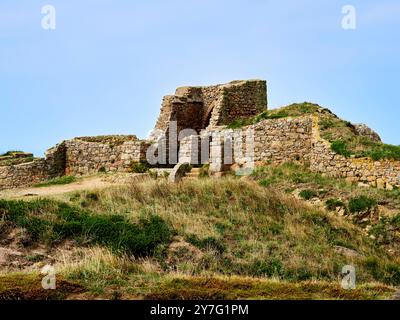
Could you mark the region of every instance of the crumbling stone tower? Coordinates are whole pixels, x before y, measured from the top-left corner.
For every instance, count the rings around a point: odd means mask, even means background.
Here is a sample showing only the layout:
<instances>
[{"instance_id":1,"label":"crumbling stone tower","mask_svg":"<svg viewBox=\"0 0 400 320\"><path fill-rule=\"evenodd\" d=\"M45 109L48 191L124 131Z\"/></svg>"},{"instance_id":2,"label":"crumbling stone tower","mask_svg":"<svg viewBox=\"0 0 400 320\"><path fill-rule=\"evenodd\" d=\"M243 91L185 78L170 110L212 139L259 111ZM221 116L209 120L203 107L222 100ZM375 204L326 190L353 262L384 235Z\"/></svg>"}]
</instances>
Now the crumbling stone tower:
<instances>
[{"instance_id":1,"label":"crumbling stone tower","mask_svg":"<svg viewBox=\"0 0 400 320\"><path fill-rule=\"evenodd\" d=\"M166 96L163 99L160 114L152 134L152 138L156 138L161 133L167 133L170 121L177 121L177 132L189 128L194 129L198 134L203 129L210 129L219 126L227 125L234 121L250 117L258 114L267 109L267 85L265 80L244 80L242 81L233 81L227 84L202 87L183 87L177 88L175 94Z\"/></svg>"},{"instance_id":2,"label":"crumbling stone tower","mask_svg":"<svg viewBox=\"0 0 400 320\"><path fill-rule=\"evenodd\" d=\"M183 151L180 150L181 135L177 144L171 143L169 139L170 133L176 131L177 135L183 133L187 136L200 135L203 130L212 130L219 127L228 125L234 121L251 117L267 110L267 85L265 80L243 80L241 81L233 81L227 84L202 87L183 87L177 88L174 95L164 96L159 117L151 134L148 140L156 142L160 140L162 157L164 163L175 163L179 160L174 156ZM191 148L200 149L196 147L192 147L185 153L191 153ZM171 128L172 123L174 123L174 127ZM190 131L184 129L191 129Z\"/></svg>"}]
</instances>

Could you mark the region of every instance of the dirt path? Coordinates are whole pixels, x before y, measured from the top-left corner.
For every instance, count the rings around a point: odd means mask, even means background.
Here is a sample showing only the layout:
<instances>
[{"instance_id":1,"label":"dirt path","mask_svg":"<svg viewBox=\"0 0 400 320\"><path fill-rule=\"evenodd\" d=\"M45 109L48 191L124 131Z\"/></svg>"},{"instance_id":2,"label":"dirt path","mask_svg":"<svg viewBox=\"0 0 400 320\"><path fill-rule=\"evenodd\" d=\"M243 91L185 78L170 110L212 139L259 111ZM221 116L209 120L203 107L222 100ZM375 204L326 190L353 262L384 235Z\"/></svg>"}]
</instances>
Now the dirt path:
<instances>
[{"instance_id":1,"label":"dirt path","mask_svg":"<svg viewBox=\"0 0 400 320\"><path fill-rule=\"evenodd\" d=\"M43 197L50 196L59 195L76 191L99 189L117 185L125 184L136 175L124 175L122 176L95 176L82 178L75 182L70 184L64 185L56 185L44 187L37 187L23 188L7 190L0 191L0 198L11 199L26 197Z\"/></svg>"}]
</instances>

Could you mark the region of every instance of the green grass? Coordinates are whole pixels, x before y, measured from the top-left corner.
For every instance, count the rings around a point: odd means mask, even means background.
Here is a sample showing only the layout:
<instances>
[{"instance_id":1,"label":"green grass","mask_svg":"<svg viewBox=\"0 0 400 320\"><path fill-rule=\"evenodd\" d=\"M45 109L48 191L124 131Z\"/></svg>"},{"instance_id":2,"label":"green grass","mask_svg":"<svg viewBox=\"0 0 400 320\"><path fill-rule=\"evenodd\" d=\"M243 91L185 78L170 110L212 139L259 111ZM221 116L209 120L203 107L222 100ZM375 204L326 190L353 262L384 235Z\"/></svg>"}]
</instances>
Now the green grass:
<instances>
[{"instance_id":1,"label":"green grass","mask_svg":"<svg viewBox=\"0 0 400 320\"><path fill-rule=\"evenodd\" d=\"M351 213L355 223L359 223L365 217L362 215L358 215L359 211L364 212L374 208L372 212L374 215L381 211L385 217L387 211L395 213L400 213L400 190L396 189L391 191L381 190L374 188L361 188L354 184L339 178L329 178L320 174L310 171L307 167L292 163L286 163L278 166L271 165L257 168L253 173L252 177L261 185L268 189L280 190L283 192L291 194L296 190L314 190L320 200L324 202L327 210L332 211L336 214L336 208L341 206L344 210L343 214L346 216ZM400 255L400 235L398 231L400 226L395 226L394 220L383 218L377 220L373 219L367 223L373 228L368 233L375 238L377 243L385 246L386 250L390 250ZM349 206L351 206L353 212L350 212ZM381 205L375 209L376 204ZM380 212L378 216L382 215Z\"/></svg>"},{"instance_id":2,"label":"green grass","mask_svg":"<svg viewBox=\"0 0 400 320\"><path fill-rule=\"evenodd\" d=\"M296 283L274 281L258 279L240 278L236 277L232 278L220 278L184 277L167 279L145 296L146 299L159 300L225 300L248 299L271 299L275 300L298 299L304 300L309 299L337 299L360 300L389 299L393 294L393 289L378 285L369 285L359 286L354 290L345 290L341 288L339 284L322 282L308 281Z\"/></svg>"},{"instance_id":3,"label":"green grass","mask_svg":"<svg viewBox=\"0 0 400 320\"><path fill-rule=\"evenodd\" d=\"M62 176L56 178L39 183L34 185L34 187L46 187L56 185L64 185L76 182L78 180L76 177L72 176Z\"/></svg>"},{"instance_id":4,"label":"green grass","mask_svg":"<svg viewBox=\"0 0 400 320\"><path fill-rule=\"evenodd\" d=\"M35 157L30 153L26 153L22 151L8 151L0 155L0 166L10 166L17 165L34 161Z\"/></svg>"},{"instance_id":5,"label":"green grass","mask_svg":"<svg viewBox=\"0 0 400 320\"><path fill-rule=\"evenodd\" d=\"M43 276L35 273L17 273L0 275L0 300L21 300L40 299L49 300L79 297L89 299L97 298L108 299L121 299L180 300L238 300L254 299L277 300L305 300L309 299L326 300L366 300L389 299L393 296L395 289L379 284L358 285L355 290L346 290L341 288L338 282L305 281L296 283L258 278L211 276L204 277L161 274L152 273L122 265L115 268L105 263L98 272L81 265L81 272L77 270L69 274L66 281L61 273L57 275L57 290L44 290L41 286L41 280Z\"/></svg>"},{"instance_id":6,"label":"green grass","mask_svg":"<svg viewBox=\"0 0 400 320\"><path fill-rule=\"evenodd\" d=\"M315 194L333 210L363 196L376 201L400 201L398 191L388 192L358 188L340 179L331 179L309 171L306 167L288 163L282 165L257 168L250 179L238 179L234 177L182 181L178 184L171 184L163 179L144 179L133 184L92 191L80 191L68 196L66 203L54 200L14 201L0 200L0 215L4 224L25 229L29 239L28 246L40 243L55 247L66 239L73 240L78 251L60 267L60 275L67 280L85 287L91 295L109 298L123 297L165 299L185 298L200 299L232 298L293 299L373 299L389 297L394 291L386 285L400 285L400 261L396 255L387 253L387 243L397 243L396 228L400 227L400 217L381 219L368 234L359 226L326 210L312 207L293 197L294 190L308 190ZM357 290L341 290L338 279L343 265L353 264L357 271ZM358 255L348 256L336 250L337 245L357 251ZM28 256L28 260L35 262L36 256ZM372 286L367 283L379 283Z\"/></svg>"},{"instance_id":7,"label":"green grass","mask_svg":"<svg viewBox=\"0 0 400 320\"><path fill-rule=\"evenodd\" d=\"M360 197L351 198L349 201L349 209L351 213L357 213L362 212L368 210L372 208L376 205L376 200L370 198L366 196L358 196Z\"/></svg>"},{"instance_id":8,"label":"green grass","mask_svg":"<svg viewBox=\"0 0 400 320\"><path fill-rule=\"evenodd\" d=\"M399 190L388 191L360 188L343 180L325 177L297 164L288 163L278 166L268 166L257 168L250 179L239 179L232 177L183 181L178 184L170 184L164 179L144 179L133 184L92 191L80 191L68 196L66 202L52 200L16 201L0 200L0 216L3 224L25 229L29 239L28 246L42 243L54 248L68 238L81 250L59 272L67 280L85 287L92 295L109 298L123 297L165 299L185 298L202 299L232 298L291 299L373 299L390 297L394 290L385 285L400 285L400 261L397 254L388 254L387 249L400 245L398 234L400 223L399 216L381 219L367 232L349 219L338 217L335 213L314 207L294 198L295 190L302 190L317 197L332 211L338 206L348 207L350 203L359 210L372 205L371 199L377 203L396 206L400 203ZM343 265L353 264L357 271L357 290L342 291L338 280ZM336 245L357 251L358 256L348 256L335 250ZM110 250L108 255L103 252L87 258L86 251ZM28 256L28 261L35 261L36 256ZM132 255L141 258L133 260Z\"/></svg>"},{"instance_id":9,"label":"green grass","mask_svg":"<svg viewBox=\"0 0 400 320\"><path fill-rule=\"evenodd\" d=\"M400 241L398 237L398 232L400 229L400 213L399 213L391 217L382 217L377 224L373 226L370 232L377 240L378 244L388 245L392 245L399 244L400 246Z\"/></svg>"},{"instance_id":10,"label":"green grass","mask_svg":"<svg viewBox=\"0 0 400 320\"><path fill-rule=\"evenodd\" d=\"M25 228L29 234L32 243L39 241L50 245L54 245L67 238L75 240L78 243L89 243L102 245L118 251L126 252L138 256L151 254L156 247L160 244L166 243L170 240L172 233L171 229L160 217L153 215L147 218L142 218L135 224L129 222L125 217L118 215L110 215L93 214L65 203L51 200L44 200L40 199L29 202L21 201L12 201L0 200L0 210L3 214L3 219L18 227Z\"/></svg>"},{"instance_id":11,"label":"green grass","mask_svg":"<svg viewBox=\"0 0 400 320\"><path fill-rule=\"evenodd\" d=\"M361 157L369 157L376 161L384 159L400 160L400 146L386 144L379 141L375 141L367 137L358 135L354 126L350 122L342 120L332 113L327 111L319 113L319 122L321 133L321 137L331 142L331 149L337 153L346 157L354 156L358 158Z\"/></svg>"},{"instance_id":12,"label":"green grass","mask_svg":"<svg viewBox=\"0 0 400 320\"><path fill-rule=\"evenodd\" d=\"M318 105L307 102L302 103L298 103L292 104L288 106L277 109L268 110L261 113L256 116L245 119L236 120L229 124L227 127L231 129L237 129L248 125L255 124L263 120L268 119L279 119L289 117L295 117L313 113L317 111L319 107Z\"/></svg>"},{"instance_id":13,"label":"green grass","mask_svg":"<svg viewBox=\"0 0 400 320\"><path fill-rule=\"evenodd\" d=\"M336 153L346 157L350 157L351 156L351 152L348 149L346 142L345 142L341 140L336 140L332 142L331 143L331 147L332 151L336 152Z\"/></svg>"},{"instance_id":14,"label":"green grass","mask_svg":"<svg viewBox=\"0 0 400 320\"><path fill-rule=\"evenodd\" d=\"M317 196L318 194L318 193L312 190L308 190L308 189L306 190L302 190L299 194L300 197L306 200L309 200Z\"/></svg>"},{"instance_id":15,"label":"green grass","mask_svg":"<svg viewBox=\"0 0 400 320\"><path fill-rule=\"evenodd\" d=\"M11 159L3 160L0 159L0 166L10 166L17 165L25 163L28 163L33 161L36 159L32 156L28 157L16 158Z\"/></svg>"},{"instance_id":16,"label":"green grass","mask_svg":"<svg viewBox=\"0 0 400 320\"><path fill-rule=\"evenodd\" d=\"M0 154L0 157L7 156L12 156L16 154L22 154L25 152L16 150L14 151L13 149L12 151L8 151L2 154Z\"/></svg>"},{"instance_id":17,"label":"green grass","mask_svg":"<svg viewBox=\"0 0 400 320\"><path fill-rule=\"evenodd\" d=\"M361 156L366 156L371 158L376 161L383 159L385 159L400 160L400 146L391 145L387 144L377 144L371 149L363 152L358 155Z\"/></svg>"},{"instance_id":18,"label":"green grass","mask_svg":"<svg viewBox=\"0 0 400 320\"><path fill-rule=\"evenodd\" d=\"M376 161L384 159L400 160L400 146L397 146L380 143L368 143L368 145L364 145L365 149L355 152L350 151L348 144L350 143L340 140L336 140L331 142L331 149L335 152L346 157L350 157L352 154L356 157L368 157ZM358 147L363 146L361 143Z\"/></svg>"},{"instance_id":19,"label":"green grass","mask_svg":"<svg viewBox=\"0 0 400 320\"><path fill-rule=\"evenodd\" d=\"M325 204L327 209L333 211L338 207L346 208L345 204L341 200L334 198L332 199L330 199L326 200Z\"/></svg>"},{"instance_id":20,"label":"green grass","mask_svg":"<svg viewBox=\"0 0 400 320\"><path fill-rule=\"evenodd\" d=\"M214 274L259 277L277 277L286 281L302 281L311 279L331 281L337 278L342 266L349 263L349 258L334 251L334 247L339 243L349 248L355 248L360 253L359 257L350 259L359 267L359 282L375 281L374 276L363 267L363 256L379 256L381 268L390 263L397 263L383 249L379 249L361 228L321 210L311 208L278 191L297 183L306 185L305 190L318 190L318 197L324 194L320 189L333 185L343 192L342 186L351 189L350 185L311 173L299 166L288 164L284 166L274 168L270 167L256 170L254 178L259 175L261 181L269 176L268 170L272 171L276 182L267 187L259 186L257 181L247 181L230 177L218 180L206 179L187 181L172 185L163 180L149 180L129 186L99 191L98 201L88 203L86 209L95 212L106 212L112 215L125 215L129 217L137 217L138 213L157 214L175 230L176 235L201 252L196 254L186 247L188 256L184 259L180 256L175 259L167 247L159 247L155 258L165 272L172 268L177 271L194 275ZM73 199L74 203L80 204L83 194L80 199ZM176 260L181 262L172 265L167 262Z\"/></svg>"},{"instance_id":21,"label":"green grass","mask_svg":"<svg viewBox=\"0 0 400 320\"><path fill-rule=\"evenodd\" d=\"M57 275L56 290L47 290L43 289L41 283L43 276L37 273L11 273L9 274L0 274L0 301L9 300L62 300L69 296L67 295L80 293L84 291L82 287L76 283L68 282L59 275Z\"/></svg>"},{"instance_id":22,"label":"green grass","mask_svg":"<svg viewBox=\"0 0 400 320\"><path fill-rule=\"evenodd\" d=\"M150 168L148 164L145 162L132 162L132 163L129 168L130 172L135 173L144 173L148 172Z\"/></svg>"},{"instance_id":23,"label":"green grass","mask_svg":"<svg viewBox=\"0 0 400 320\"><path fill-rule=\"evenodd\" d=\"M385 159L400 160L400 146L391 145L380 142L374 141L367 137L359 136L356 132L355 127L349 122L339 118L327 109L325 109L316 104L306 102L295 104L266 112L254 118L259 121L264 119L263 114L268 115L266 118L278 118L288 116L294 117L318 112L321 136L332 144L332 150L341 155L349 158L352 154L356 157L369 157L376 161L377 160Z\"/></svg>"}]
</instances>

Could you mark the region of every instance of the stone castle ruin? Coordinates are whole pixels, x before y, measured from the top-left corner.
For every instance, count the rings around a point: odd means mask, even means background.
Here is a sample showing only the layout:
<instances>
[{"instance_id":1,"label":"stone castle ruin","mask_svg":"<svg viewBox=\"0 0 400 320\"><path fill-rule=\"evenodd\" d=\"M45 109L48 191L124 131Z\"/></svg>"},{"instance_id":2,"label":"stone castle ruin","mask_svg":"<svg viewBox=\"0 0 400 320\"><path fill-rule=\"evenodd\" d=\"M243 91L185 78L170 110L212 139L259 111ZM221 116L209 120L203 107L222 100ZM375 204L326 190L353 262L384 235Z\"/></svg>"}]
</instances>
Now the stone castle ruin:
<instances>
[{"instance_id":1,"label":"stone castle ruin","mask_svg":"<svg viewBox=\"0 0 400 320\"><path fill-rule=\"evenodd\" d=\"M155 167L172 167L177 164L188 163L195 165L209 164L211 173L217 174L235 167L245 167L250 164L255 165L277 164L288 161L301 163L309 166L311 170L323 173L333 177L343 177L350 181L363 183L381 188L391 189L396 186L400 188L400 161L386 160L374 161L369 158L361 158L345 157L332 151L330 143L320 137L319 118L318 113L297 116L263 120L234 130L227 128L232 122L246 120L267 110L267 86L265 80L248 80L244 81L234 81L227 84L203 87L182 87L177 89L174 95L164 96L160 113L154 129L148 139L141 140L134 136L112 136L82 137L64 141L47 151L45 158L31 159L27 162L18 161L4 166L0 157L0 190L28 186L57 177L67 175L78 176L94 174L99 172L128 171L134 163L146 163ZM380 139L365 127L357 127L361 134L369 135L375 139ZM227 162L227 145L233 149Z\"/></svg>"}]
</instances>

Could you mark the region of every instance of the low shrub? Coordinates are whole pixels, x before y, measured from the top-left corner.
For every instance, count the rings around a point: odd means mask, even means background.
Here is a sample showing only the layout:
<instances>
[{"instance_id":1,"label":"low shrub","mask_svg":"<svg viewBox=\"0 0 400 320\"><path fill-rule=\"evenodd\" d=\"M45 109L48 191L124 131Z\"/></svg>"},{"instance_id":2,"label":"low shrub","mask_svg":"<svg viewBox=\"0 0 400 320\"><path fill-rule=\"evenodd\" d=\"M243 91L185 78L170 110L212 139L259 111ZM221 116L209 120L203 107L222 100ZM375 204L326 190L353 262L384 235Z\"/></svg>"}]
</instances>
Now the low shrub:
<instances>
[{"instance_id":1,"label":"low shrub","mask_svg":"<svg viewBox=\"0 0 400 320\"><path fill-rule=\"evenodd\" d=\"M209 164L204 164L200 169L199 176L200 178L204 178L209 177L210 173L209 172Z\"/></svg>"},{"instance_id":2,"label":"low shrub","mask_svg":"<svg viewBox=\"0 0 400 320\"><path fill-rule=\"evenodd\" d=\"M317 193L315 191L311 190L302 190L299 194L300 197L306 200L309 200L317 196Z\"/></svg>"},{"instance_id":3,"label":"low shrub","mask_svg":"<svg viewBox=\"0 0 400 320\"><path fill-rule=\"evenodd\" d=\"M130 172L135 173L145 173L149 171L149 165L147 163L143 162L132 162L129 169L130 169Z\"/></svg>"},{"instance_id":4,"label":"low shrub","mask_svg":"<svg viewBox=\"0 0 400 320\"><path fill-rule=\"evenodd\" d=\"M358 213L372 208L376 205L376 201L375 200L365 196L358 196L360 197L351 198L349 201L349 209L351 213Z\"/></svg>"},{"instance_id":5,"label":"low shrub","mask_svg":"<svg viewBox=\"0 0 400 320\"><path fill-rule=\"evenodd\" d=\"M147 170L147 172L151 178L156 180L157 178L158 180L158 172L154 170Z\"/></svg>"},{"instance_id":6,"label":"low shrub","mask_svg":"<svg viewBox=\"0 0 400 320\"><path fill-rule=\"evenodd\" d=\"M25 228L33 241L42 241L51 245L67 238L71 238L78 242L103 245L115 250L129 253L138 256L143 256L151 254L158 245L169 242L172 236L172 231L168 225L160 217L153 215L147 219L141 218L137 224L130 223L125 217L117 215L96 215L82 210L65 203L49 200L36 200L31 202L19 201L12 201L0 200L0 212L4 213L4 218L14 224L15 226Z\"/></svg>"},{"instance_id":7,"label":"low shrub","mask_svg":"<svg viewBox=\"0 0 400 320\"><path fill-rule=\"evenodd\" d=\"M325 203L327 209L332 211L336 210L337 207L341 207L345 208L345 204L340 199L336 199L332 198L334 199L328 199Z\"/></svg>"},{"instance_id":8,"label":"low shrub","mask_svg":"<svg viewBox=\"0 0 400 320\"><path fill-rule=\"evenodd\" d=\"M200 249L213 249L220 253L222 253L225 251L226 247L222 240L219 240L213 237L209 237L201 239L197 236L192 234L193 235L189 235L186 237L186 241L199 248Z\"/></svg>"},{"instance_id":9,"label":"low shrub","mask_svg":"<svg viewBox=\"0 0 400 320\"><path fill-rule=\"evenodd\" d=\"M387 284L394 285L396 286L400 284L400 265L395 263L389 263L385 264L381 262L378 258L374 257L369 257L364 260L364 265L367 270L373 275L376 280L381 281Z\"/></svg>"},{"instance_id":10,"label":"low shrub","mask_svg":"<svg viewBox=\"0 0 400 320\"><path fill-rule=\"evenodd\" d=\"M350 157L351 154L349 150L348 149L346 142L341 140L336 140L331 143L331 150L338 154L346 157Z\"/></svg>"},{"instance_id":11,"label":"low shrub","mask_svg":"<svg viewBox=\"0 0 400 320\"><path fill-rule=\"evenodd\" d=\"M372 149L374 150L370 151L368 155L374 160L377 161L383 159L385 159L400 160L400 146L390 145L386 144L382 144Z\"/></svg>"},{"instance_id":12,"label":"low shrub","mask_svg":"<svg viewBox=\"0 0 400 320\"><path fill-rule=\"evenodd\" d=\"M278 259L274 258L265 261L257 260L256 260L249 264L244 268L246 272L245 273L251 276L260 277L279 277L283 276L285 272L284 269L282 262Z\"/></svg>"},{"instance_id":13,"label":"low shrub","mask_svg":"<svg viewBox=\"0 0 400 320\"><path fill-rule=\"evenodd\" d=\"M107 171L107 169L103 166L99 168L98 173L106 173Z\"/></svg>"},{"instance_id":14,"label":"low shrub","mask_svg":"<svg viewBox=\"0 0 400 320\"><path fill-rule=\"evenodd\" d=\"M275 180L272 176L271 178L263 179L259 181L259 185L264 187L268 187L274 183L275 181Z\"/></svg>"}]
</instances>

